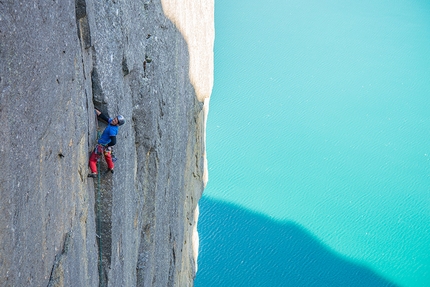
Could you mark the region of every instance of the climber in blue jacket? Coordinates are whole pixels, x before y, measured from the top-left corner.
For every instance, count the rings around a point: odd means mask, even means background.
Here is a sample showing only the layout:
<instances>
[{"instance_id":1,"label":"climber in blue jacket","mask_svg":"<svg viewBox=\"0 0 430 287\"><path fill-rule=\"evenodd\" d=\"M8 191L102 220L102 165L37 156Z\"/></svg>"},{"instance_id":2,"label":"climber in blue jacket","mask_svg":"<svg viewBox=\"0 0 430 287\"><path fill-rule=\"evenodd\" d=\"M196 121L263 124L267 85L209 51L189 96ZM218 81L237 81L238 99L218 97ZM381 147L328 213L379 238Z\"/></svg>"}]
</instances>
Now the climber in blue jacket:
<instances>
[{"instance_id":1,"label":"climber in blue jacket","mask_svg":"<svg viewBox=\"0 0 430 287\"><path fill-rule=\"evenodd\" d=\"M125 118L121 115L119 115L113 119L100 112L99 110L95 109L97 116L108 123L107 127L104 130L98 141L98 143L95 148L90 157L89 161L89 165L91 172L88 176L93 178L97 177L97 162L101 154L104 154L105 159L108 166L108 170L113 173L114 167L114 163L112 159L112 148L116 143L116 137L118 133L119 126L123 125L125 122Z\"/></svg>"}]
</instances>

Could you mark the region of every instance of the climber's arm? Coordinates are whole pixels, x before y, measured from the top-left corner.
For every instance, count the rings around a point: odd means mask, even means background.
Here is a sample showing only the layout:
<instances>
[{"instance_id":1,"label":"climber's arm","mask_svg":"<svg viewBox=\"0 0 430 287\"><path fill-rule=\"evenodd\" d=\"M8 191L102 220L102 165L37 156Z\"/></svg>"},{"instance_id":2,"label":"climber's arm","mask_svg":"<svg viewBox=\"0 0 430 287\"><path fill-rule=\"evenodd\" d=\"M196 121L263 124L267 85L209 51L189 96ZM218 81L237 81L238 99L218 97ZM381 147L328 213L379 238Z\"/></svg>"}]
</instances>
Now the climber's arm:
<instances>
[{"instance_id":1,"label":"climber's arm","mask_svg":"<svg viewBox=\"0 0 430 287\"><path fill-rule=\"evenodd\" d=\"M108 124L109 120L109 117L104 114L98 110L96 108L95 111L98 117L103 120L107 122Z\"/></svg>"},{"instance_id":2,"label":"climber's arm","mask_svg":"<svg viewBox=\"0 0 430 287\"><path fill-rule=\"evenodd\" d=\"M108 142L108 146L114 146L116 143L116 136L110 136L110 140L111 139L109 143Z\"/></svg>"}]
</instances>

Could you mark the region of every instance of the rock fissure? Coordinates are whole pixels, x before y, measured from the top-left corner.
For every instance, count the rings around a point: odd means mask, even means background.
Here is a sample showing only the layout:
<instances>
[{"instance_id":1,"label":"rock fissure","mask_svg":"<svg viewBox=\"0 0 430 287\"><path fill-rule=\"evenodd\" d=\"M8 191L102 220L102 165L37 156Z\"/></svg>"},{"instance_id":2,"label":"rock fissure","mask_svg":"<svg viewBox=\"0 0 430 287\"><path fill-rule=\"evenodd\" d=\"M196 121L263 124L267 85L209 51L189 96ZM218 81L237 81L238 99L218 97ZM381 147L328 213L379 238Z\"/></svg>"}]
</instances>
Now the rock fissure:
<instances>
[{"instance_id":1,"label":"rock fissure","mask_svg":"<svg viewBox=\"0 0 430 287\"><path fill-rule=\"evenodd\" d=\"M65 286L64 285L64 262L66 259L67 253L68 253L71 242L71 235L69 231L65 236L62 249L60 253L55 256L54 263L53 262L51 273L47 287Z\"/></svg>"}]
</instances>

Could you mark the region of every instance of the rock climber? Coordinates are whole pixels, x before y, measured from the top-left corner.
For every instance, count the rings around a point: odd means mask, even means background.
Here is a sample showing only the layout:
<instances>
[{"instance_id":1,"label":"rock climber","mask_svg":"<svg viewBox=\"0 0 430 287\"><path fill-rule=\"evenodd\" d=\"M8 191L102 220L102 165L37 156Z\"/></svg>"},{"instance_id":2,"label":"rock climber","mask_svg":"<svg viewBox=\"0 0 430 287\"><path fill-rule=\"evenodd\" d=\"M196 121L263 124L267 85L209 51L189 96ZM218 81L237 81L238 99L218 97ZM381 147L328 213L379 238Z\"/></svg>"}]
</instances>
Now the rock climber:
<instances>
[{"instance_id":1,"label":"rock climber","mask_svg":"<svg viewBox=\"0 0 430 287\"><path fill-rule=\"evenodd\" d=\"M112 148L116 143L116 137L118 133L118 128L125 123L125 118L121 115L119 115L113 119L100 112L99 110L95 109L98 118L107 122L108 124L104 130L94 150L91 154L89 161L89 166L91 171L88 175L88 177L97 177L97 162L102 154L104 155L106 162L108 166L108 172L109 170L112 174L114 170L114 163L112 159Z\"/></svg>"}]
</instances>

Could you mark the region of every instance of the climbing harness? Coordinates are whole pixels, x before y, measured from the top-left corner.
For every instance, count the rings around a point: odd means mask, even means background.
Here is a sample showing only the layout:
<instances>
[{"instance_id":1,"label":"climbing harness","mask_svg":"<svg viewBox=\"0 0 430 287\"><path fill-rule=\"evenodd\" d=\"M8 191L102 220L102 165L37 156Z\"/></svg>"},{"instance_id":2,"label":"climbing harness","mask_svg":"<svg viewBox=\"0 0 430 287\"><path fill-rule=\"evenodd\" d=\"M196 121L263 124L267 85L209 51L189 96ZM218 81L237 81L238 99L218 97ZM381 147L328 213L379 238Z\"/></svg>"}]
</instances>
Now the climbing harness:
<instances>
[{"instance_id":1,"label":"climbing harness","mask_svg":"<svg viewBox=\"0 0 430 287\"><path fill-rule=\"evenodd\" d=\"M94 153L98 155L102 155L104 151L104 147L102 145L98 144L97 143L94 149ZM98 160L99 162L99 157Z\"/></svg>"}]
</instances>

